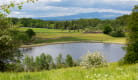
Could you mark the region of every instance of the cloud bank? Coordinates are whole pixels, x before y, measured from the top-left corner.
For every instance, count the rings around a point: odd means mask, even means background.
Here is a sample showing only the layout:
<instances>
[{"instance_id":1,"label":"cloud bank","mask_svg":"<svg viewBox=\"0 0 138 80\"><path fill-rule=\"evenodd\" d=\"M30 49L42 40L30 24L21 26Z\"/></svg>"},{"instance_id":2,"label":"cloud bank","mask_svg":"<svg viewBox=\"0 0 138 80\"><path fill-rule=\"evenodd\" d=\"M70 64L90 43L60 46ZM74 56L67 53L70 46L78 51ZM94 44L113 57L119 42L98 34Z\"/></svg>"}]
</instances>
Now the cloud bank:
<instances>
[{"instance_id":1,"label":"cloud bank","mask_svg":"<svg viewBox=\"0 0 138 80\"><path fill-rule=\"evenodd\" d=\"M132 9L134 6L134 5L138 4L138 0L39 0L38 2L34 3L26 3L23 8L22 10L14 9L13 8L13 12L8 16L13 17L51 17L62 16L73 15L83 13L92 13L97 12L101 13L103 12L118 13L123 15L124 14L130 14ZM4 3L9 0L4 0L6 1L3 0L2 3ZM17 2L19 2L22 0L15 0ZM14 0L10 0L11 1L15 1Z\"/></svg>"}]
</instances>

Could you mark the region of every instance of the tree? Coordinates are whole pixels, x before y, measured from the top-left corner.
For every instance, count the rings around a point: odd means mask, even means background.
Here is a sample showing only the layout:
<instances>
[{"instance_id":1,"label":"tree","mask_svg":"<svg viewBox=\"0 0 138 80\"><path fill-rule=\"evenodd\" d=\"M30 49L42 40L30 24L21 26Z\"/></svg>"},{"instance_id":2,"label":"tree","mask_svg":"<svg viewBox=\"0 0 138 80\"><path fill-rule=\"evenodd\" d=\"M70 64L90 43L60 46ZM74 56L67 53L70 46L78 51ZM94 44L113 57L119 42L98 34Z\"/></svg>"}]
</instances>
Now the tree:
<instances>
[{"instance_id":1,"label":"tree","mask_svg":"<svg viewBox=\"0 0 138 80\"><path fill-rule=\"evenodd\" d=\"M106 25L105 27L104 25L104 32L103 30L104 34L110 34L108 33L112 32L112 28L110 26Z\"/></svg>"},{"instance_id":2,"label":"tree","mask_svg":"<svg viewBox=\"0 0 138 80\"><path fill-rule=\"evenodd\" d=\"M11 29L13 32L12 28L13 29L11 24L10 23L9 19L4 17L5 16L0 16L0 71L5 71L7 69L7 65L9 65L13 63L17 63L15 62L19 60L17 59L20 59L21 55L18 51L19 51L18 48L20 44L18 42L15 38L16 37L12 36L12 34Z\"/></svg>"},{"instance_id":3,"label":"tree","mask_svg":"<svg viewBox=\"0 0 138 80\"><path fill-rule=\"evenodd\" d=\"M56 58L57 69L58 68L66 67L65 66L63 59L62 54L59 54Z\"/></svg>"},{"instance_id":4,"label":"tree","mask_svg":"<svg viewBox=\"0 0 138 80\"><path fill-rule=\"evenodd\" d=\"M125 35L125 34L122 30L118 30L116 31L112 31L110 34L111 36L116 37L124 37Z\"/></svg>"},{"instance_id":5,"label":"tree","mask_svg":"<svg viewBox=\"0 0 138 80\"><path fill-rule=\"evenodd\" d=\"M39 58L40 62L40 66L41 70L49 70L50 69L50 65L53 63L53 59L52 56L48 55L50 54L45 55L43 52L40 56L40 60Z\"/></svg>"},{"instance_id":6,"label":"tree","mask_svg":"<svg viewBox=\"0 0 138 80\"><path fill-rule=\"evenodd\" d=\"M6 4L1 4L0 6L0 10L1 10L0 14L4 14L4 12L8 13L8 15L11 11L11 8L13 8L17 6L19 8L17 9L22 9L23 4L31 2L35 3L34 2L39 0L29 0L21 1L16 3L14 2L16 1L12 0L10 1Z\"/></svg>"},{"instance_id":7,"label":"tree","mask_svg":"<svg viewBox=\"0 0 138 80\"><path fill-rule=\"evenodd\" d=\"M132 15L131 13L130 23L128 29L127 45L127 53L124 58L124 62L127 63L131 64L132 63L137 63L138 61L138 5L136 5L133 10Z\"/></svg>"},{"instance_id":8,"label":"tree","mask_svg":"<svg viewBox=\"0 0 138 80\"><path fill-rule=\"evenodd\" d=\"M72 56L68 54L66 57L66 61L65 59L67 66L72 67L73 65L73 61Z\"/></svg>"},{"instance_id":9,"label":"tree","mask_svg":"<svg viewBox=\"0 0 138 80\"><path fill-rule=\"evenodd\" d=\"M25 56L24 61L23 62L25 66L23 67L25 67L25 71L34 71L34 61L33 57Z\"/></svg>"},{"instance_id":10,"label":"tree","mask_svg":"<svg viewBox=\"0 0 138 80\"><path fill-rule=\"evenodd\" d=\"M26 33L30 39L33 39L31 38L37 34L32 30L32 29L28 29L26 32Z\"/></svg>"},{"instance_id":11,"label":"tree","mask_svg":"<svg viewBox=\"0 0 138 80\"><path fill-rule=\"evenodd\" d=\"M58 64L62 64L63 62L62 54L59 54L56 58L56 63Z\"/></svg>"},{"instance_id":12,"label":"tree","mask_svg":"<svg viewBox=\"0 0 138 80\"><path fill-rule=\"evenodd\" d=\"M40 71L41 70L41 66L40 57L38 55L35 59L35 69L36 71Z\"/></svg>"},{"instance_id":13,"label":"tree","mask_svg":"<svg viewBox=\"0 0 138 80\"><path fill-rule=\"evenodd\" d=\"M10 12L11 7L19 6L18 7L20 10L22 6L25 2L33 1L31 2L34 2L34 0L27 0L27 1L19 3L15 3L11 1L9 4L1 4L0 7L0 71L4 71L7 70L8 66L13 64L20 60L21 58L21 54L20 54L18 49L20 45L18 42L19 42L19 41L15 39L16 34L14 37L12 34L11 30L14 31L13 28L13 26L10 20L7 18L6 17L3 13L7 12L5 13L9 14L11 11Z\"/></svg>"}]
</instances>

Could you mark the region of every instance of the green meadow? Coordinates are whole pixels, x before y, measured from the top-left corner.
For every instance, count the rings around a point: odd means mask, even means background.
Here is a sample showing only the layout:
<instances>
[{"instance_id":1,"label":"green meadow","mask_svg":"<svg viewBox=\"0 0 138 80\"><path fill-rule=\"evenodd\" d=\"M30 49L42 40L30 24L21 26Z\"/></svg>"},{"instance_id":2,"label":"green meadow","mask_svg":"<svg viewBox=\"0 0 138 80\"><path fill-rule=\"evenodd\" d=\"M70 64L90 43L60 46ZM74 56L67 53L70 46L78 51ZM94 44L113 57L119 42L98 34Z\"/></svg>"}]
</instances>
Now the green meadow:
<instances>
[{"instance_id":1,"label":"green meadow","mask_svg":"<svg viewBox=\"0 0 138 80\"><path fill-rule=\"evenodd\" d=\"M0 80L138 80L138 64L131 65L119 66L115 63L112 63L107 66L109 67L97 68L89 69L85 69L80 67L66 68L54 70L47 71L35 72L18 72L20 73L8 72L0 73Z\"/></svg>"},{"instance_id":2,"label":"green meadow","mask_svg":"<svg viewBox=\"0 0 138 80\"><path fill-rule=\"evenodd\" d=\"M36 36L37 38L34 42L33 40L33 44L51 43L64 42L69 42L74 41L78 42L76 41L89 42L103 42L112 43L116 43L125 44L125 38L123 37L111 37L111 36L100 33L83 33L83 31L81 32L73 31L75 30L69 31L67 30L53 29L37 28L31 28L33 30L36 32ZM27 31L25 30L30 29L28 28L19 28L20 31Z\"/></svg>"}]
</instances>

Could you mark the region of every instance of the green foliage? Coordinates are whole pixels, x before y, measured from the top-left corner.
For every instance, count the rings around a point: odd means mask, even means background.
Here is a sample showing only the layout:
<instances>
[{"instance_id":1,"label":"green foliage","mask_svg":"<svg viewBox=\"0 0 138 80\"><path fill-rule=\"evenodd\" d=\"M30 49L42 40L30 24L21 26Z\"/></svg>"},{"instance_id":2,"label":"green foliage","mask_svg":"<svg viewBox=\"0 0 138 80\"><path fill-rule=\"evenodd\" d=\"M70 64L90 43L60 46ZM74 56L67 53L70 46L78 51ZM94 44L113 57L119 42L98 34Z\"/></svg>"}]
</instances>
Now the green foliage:
<instances>
[{"instance_id":1,"label":"green foliage","mask_svg":"<svg viewBox=\"0 0 138 80\"><path fill-rule=\"evenodd\" d=\"M116 37L124 37L125 35L123 31L119 30L117 31L112 31L110 34L111 36Z\"/></svg>"},{"instance_id":2,"label":"green foliage","mask_svg":"<svg viewBox=\"0 0 138 80\"><path fill-rule=\"evenodd\" d=\"M30 39L33 39L31 38L37 34L32 30L32 29L28 29L26 32L26 33Z\"/></svg>"},{"instance_id":3,"label":"green foliage","mask_svg":"<svg viewBox=\"0 0 138 80\"><path fill-rule=\"evenodd\" d=\"M102 53L96 52L92 53L85 54L87 55L83 57L81 62L80 65L85 68L92 68L95 67L93 68L98 67L102 67L107 65L105 59L104 61L104 57L100 54Z\"/></svg>"},{"instance_id":4,"label":"green foliage","mask_svg":"<svg viewBox=\"0 0 138 80\"><path fill-rule=\"evenodd\" d=\"M16 6L19 8L17 9L22 9L23 4L31 2L35 3L34 2L38 0L26 0L24 1L18 2L8 1L10 2L6 4L5 2L5 4L1 4L0 7L0 11L1 9L0 13L7 12L5 13L10 14L11 12L11 8L14 8Z\"/></svg>"},{"instance_id":5,"label":"green foliage","mask_svg":"<svg viewBox=\"0 0 138 80\"><path fill-rule=\"evenodd\" d=\"M128 29L128 34L127 41L128 39L127 44L127 53L124 58L124 62L127 63L131 64L132 63L137 63L138 61L138 11L135 10L138 10L138 5L136 5L133 10L132 15L131 13L130 23Z\"/></svg>"},{"instance_id":6,"label":"green foliage","mask_svg":"<svg viewBox=\"0 0 138 80\"><path fill-rule=\"evenodd\" d=\"M71 55L68 54L66 57L66 60L65 61L68 67L72 67L74 64L74 62Z\"/></svg>"},{"instance_id":7,"label":"green foliage","mask_svg":"<svg viewBox=\"0 0 138 80\"><path fill-rule=\"evenodd\" d=\"M0 73L0 80L137 80L138 78L138 73L137 68L138 64L128 65L123 66L119 66L116 64L112 63L111 65L110 63L108 67L100 68L86 69L78 67L68 68L59 69L55 70L46 71L36 72L28 72L14 73L12 72Z\"/></svg>"},{"instance_id":8,"label":"green foliage","mask_svg":"<svg viewBox=\"0 0 138 80\"><path fill-rule=\"evenodd\" d=\"M25 56L23 63L24 65L25 71L34 71L34 61L33 57Z\"/></svg>"},{"instance_id":9,"label":"green foliage","mask_svg":"<svg viewBox=\"0 0 138 80\"><path fill-rule=\"evenodd\" d=\"M63 62L62 54L59 54L56 58L56 63L58 64L62 64Z\"/></svg>"},{"instance_id":10,"label":"green foliage","mask_svg":"<svg viewBox=\"0 0 138 80\"><path fill-rule=\"evenodd\" d=\"M15 36L17 35L13 35L13 31L15 33L13 26L10 20L8 19L10 18L6 18L5 14L2 13L7 13L8 15L11 11L11 7L12 8L16 6L20 9L21 9L21 7L24 3L29 2L33 2L37 0L27 0L27 1L19 3L13 2L14 1L9 1L10 3L1 4L0 7L0 71L5 71L9 69L9 68L12 69L8 66L11 66L17 62L19 62L20 57L21 59L21 55L18 51L18 46L19 48L20 44L16 37Z\"/></svg>"},{"instance_id":11,"label":"green foliage","mask_svg":"<svg viewBox=\"0 0 138 80\"><path fill-rule=\"evenodd\" d=\"M112 33L112 28L110 26L106 25L105 27L104 25L104 29L103 33L106 34L110 34L111 31Z\"/></svg>"},{"instance_id":12,"label":"green foliage","mask_svg":"<svg viewBox=\"0 0 138 80\"><path fill-rule=\"evenodd\" d=\"M20 45L18 42L20 41L16 40L15 35L11 35L14 33L10 31L14 31L13 25L11 23L9 19L4 16L0 16L0 71L4 71L7 70L9 64L10 65L16 63L21 56L22 55L18 52L18 48Z\"/></svg>"},{"instance_id":13,"label":"green foliage","mask_svg":"<svg viewBox=\"0 0 138 80\"><path fill-rule=\"evenodd\" d=\"M30 39L26 33L19 32L16 37L18 38L16 39L22 42L20 43L26 43L24 44L28 43L28 42Z\"/></svg>"},{"instance_id":14,"label":"green foliage","mask_svg":"<svg viewBox=\"0 0 138 80\"><path fill-rule=\"evenodd\" d=\"M117 17L115 20L108 20L92 19L83 19L68 21L46 21L37 19L27 18L21 18L17 19L19 18L14 19L16 18L12 18L10 19L14 22L12 23L15 23L15 20L19 23L23 25L20 27L25 27L40 28L55 29L68 30L69 32L73 32L71 31L76 32L74 31L80 32L80 30L83 30L87 28L88 29L93 32L94 31L103 31L105 26L106 25L110 25L110 26L114 31L120 28L120 27L124 27L122 28L124 32L124 30L128 24L127 24L129 20L130 15L125 15Z\"/></svg>"},{"instance_id":15,"label":"green foliage","mask_svg":"<svg viewBox=\"0 0 138 80\"><path fill-rule=\"evenodd\" d=\"M37 61L38 61L37 65L39 63L40 65L39 64L41 70L49 70L50 69L50 66L53 62L52 56L50 56L49 54L46 55L44 53L41 54ZM39 60L39 61L38 61ZM40 61L40 62L39 62Z\"/></svg>"},{"instance_id":16,"label":"green foliage","mask_svg":"<svg viewBox=\"0 0 138 80\"><path fill-rule=\"evenodd\" d=\"M56 58L57 69L58 68L66 67L65 66L64 61L62 55L63 54L59 54Z\"/></svg>"},{"instance_id":17,"label":"green foliage","mask_svg":"<svg viewBox=\"0 0 138 80\"><path fill-rule=\"evenodd\" d=\"M49 68L49 64L48 64L46 55L43 53L40 55L40 66L41 70L48 70Z\"/></svg>"}]
</instances>

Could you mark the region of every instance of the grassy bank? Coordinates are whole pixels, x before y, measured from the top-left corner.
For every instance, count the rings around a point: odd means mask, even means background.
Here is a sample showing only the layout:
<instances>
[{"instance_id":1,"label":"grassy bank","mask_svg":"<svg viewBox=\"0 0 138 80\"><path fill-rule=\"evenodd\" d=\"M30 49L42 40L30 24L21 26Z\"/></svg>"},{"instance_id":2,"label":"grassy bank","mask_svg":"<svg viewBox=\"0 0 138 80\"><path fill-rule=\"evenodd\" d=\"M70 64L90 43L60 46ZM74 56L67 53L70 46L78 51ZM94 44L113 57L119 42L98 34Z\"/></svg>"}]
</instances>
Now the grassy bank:
<instances>
[{"instance_id":1,"label":"grassy bank","mask_svg":"<svg viewBox=\"0 0 138 80\"><path fill-rule=\"evenodd\" d=\"M84 69L80 67L69 68L63 69L52 70L48 71L36 72L30 72L14 73L9 73L11 72L4 73L0 73L0 80L138 80L138 64L122 66L118 66L117 64L110 64L108 67L102 68L88 69Z\"/></svg>"},{"instance_id":2,"label":"grassy bank","mask_svg":"<svg viewBox=\"0 0 138 80\"><path fill-rule=\"evenodd\" d=\"M125 38L123 37L115 38L117 37L111 37L111 36L100 33L90 33L76 32L72 31L70 32L67 30L48 29L40 28L30 28L32 29L37 33L36 36L37 38L34 42L33 40L33 45L31 46L37 46L38 44L41 45L48 43L56 43L65 42L63 43L70 42L81 42L79 41L84 42L101 42L110 43L114 43L125 44ZM21 28L18 30L24 31L28 29L29 28ZM27 46L29 45L25 45L23 46Z\"/></svg>"}]
</instances>

